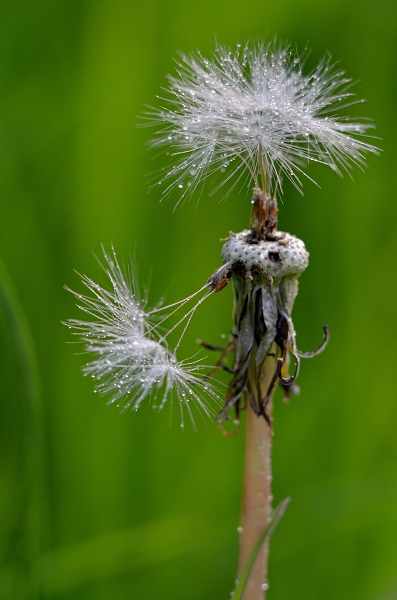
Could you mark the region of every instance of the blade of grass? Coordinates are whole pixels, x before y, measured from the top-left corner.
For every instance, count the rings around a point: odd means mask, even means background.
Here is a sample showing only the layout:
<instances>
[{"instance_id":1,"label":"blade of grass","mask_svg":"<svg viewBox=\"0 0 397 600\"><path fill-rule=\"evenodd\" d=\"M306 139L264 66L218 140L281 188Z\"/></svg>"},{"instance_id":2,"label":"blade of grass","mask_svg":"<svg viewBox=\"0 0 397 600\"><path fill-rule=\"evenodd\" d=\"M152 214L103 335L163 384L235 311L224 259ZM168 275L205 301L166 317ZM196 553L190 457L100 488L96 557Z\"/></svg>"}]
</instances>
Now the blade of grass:
<instances>
[{"instance_id":1,"label":"blade of grass","mask_svg":"<svg viewBox=\"0 0 397 600\"><path fill-rule=\"evenodd\" d=\"M281 518L284 514L287 507L290 502L290 498L286 498L280 503L272 513L269 523L262 532L257 541L243 569L238 583L232 593L233 600L242 600L243 598L244 591L248 578L257 556L265 540L271 536Z\"/></svg>"},{"instance_id":2,"label":"blade of grass","mask_svg":"<svg viewBox=\"0 0 397 600\"><path fill-rule=\"evenodd\" d=\"M105 533L94 538L54 549L45 555L45 560L51 573L46 585L46 596L52 596L58 594L73 593L78 589L87 585L139 569L189 554L209 545L209 532L211 532L211 543L224 539L224 535L229 529L229 522L212 524L204 522L194 514L167 516L154 521L137 525L127 529Z\"/></svg>"},{"instance_id":3,"label":"blade of grass","mask_svg":"<svg viewBox=\"0 0 397 600\"><path fill-rule=\"evenodd\" d=\"M25 490L27 506L26 515L26 527L22 527L26 532L26 559L28 597L34 600L40 598L43 584L42 569L42 554L47 530L45 480L45 442L43 412L39 371L35 346L28 322L14 286L3 261L0 256L0 307L3 311L11 333L20 370L23 391L25 420L24 443L26 477L25 478Z\"/></svg>"}]
</instances>

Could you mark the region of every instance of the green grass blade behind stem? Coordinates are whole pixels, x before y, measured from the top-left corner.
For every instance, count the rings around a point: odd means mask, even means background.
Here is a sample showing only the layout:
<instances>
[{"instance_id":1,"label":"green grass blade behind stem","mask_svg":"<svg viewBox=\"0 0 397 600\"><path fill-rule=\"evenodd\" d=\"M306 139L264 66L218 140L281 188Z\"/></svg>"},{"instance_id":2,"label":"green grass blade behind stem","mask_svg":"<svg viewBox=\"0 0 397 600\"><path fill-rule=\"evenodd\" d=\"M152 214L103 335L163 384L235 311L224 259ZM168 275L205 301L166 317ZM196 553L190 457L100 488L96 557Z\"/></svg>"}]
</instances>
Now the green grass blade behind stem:
<instances>
[{"instance_id":1,"label":"green grass blade behind stem","mask_svg":"<svg viewBox=\"0 0 397 600\"><path fill-rule=\"evenodd\" d=\"M270 521L259 537L242 571L239 581L232 594L233 596L233 600L243 600L244 591L250 572L257 556L265 540L270 537L284 513L290 501L290 498L286 498L280 503L272 513Z\"/></svg>"},{"instance_id":2,"label":"green grass blade behind stem","mask_svg":"<svg viewBox=\"0 0 397 600\"><path fill-rule=\"evenodd\" d=\"M26 524L23 528L26 533L26 553L23 558L23 569L26 573L27 585L27 597L32 600L40 598L43 583L42 570L42 559L44 540L47 530L45 480L45 441L40 379L36 351L29 325L16 291L3 261L0 256L0 308L4 313L13 341L21 375L24 403L24 436L25 472Z\"/></svg>"}]
</instances>

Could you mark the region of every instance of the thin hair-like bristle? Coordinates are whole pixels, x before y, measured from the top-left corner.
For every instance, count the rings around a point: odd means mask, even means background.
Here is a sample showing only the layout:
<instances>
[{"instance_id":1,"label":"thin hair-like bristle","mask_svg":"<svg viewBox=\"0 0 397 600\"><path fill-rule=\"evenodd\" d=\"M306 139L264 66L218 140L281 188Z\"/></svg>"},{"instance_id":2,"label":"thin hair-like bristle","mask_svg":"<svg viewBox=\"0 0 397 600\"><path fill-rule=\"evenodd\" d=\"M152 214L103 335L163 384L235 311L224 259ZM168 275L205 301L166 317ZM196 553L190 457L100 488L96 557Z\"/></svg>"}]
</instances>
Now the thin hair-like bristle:
<instances>
[{"instance_id":1,"label":"thin hair-like bristle","mask_svg":"<svg viewBox=\"0 0 397 600\"><path fill-rule=\"evenodd\" d=\"M200 362L178 361L175 352L171 352L166 341L167 334L160 334L158 328L169 316L205 289L207 285L187 299L160 309L148 310L145 302L139 299L139 292L133 275L128 283L118 261L113 247L110 254L103 249L105 262L102 266L110 281L111 290L105 289L86 276L82 276L82 281L90 294L84 295L69 289L77 298L79 308L91 316L92 320L71 319L65 323L85 345L85 351L96 356L82 368L84 373L96 380L95 391L101 394L110 395L110 403L115 403L126 409L130 407L137 410L145 398L150 398L156 408L162 408L167 400L176 400L180 406L182 425L184 410L192 417L196 408L209 417L213 412L209 400L219 403L219 397L212 383L207 381L202 372L205 367ZM195 306L179 322L189 321L194 312ZM202 303L208 292L198 302L196 306ZM162 319L158 323L160 311Z\"/></svg>"},{"instance_id":2,"label":"thin hair-like bristle","mask_svg":"<svg viewBox=\"0 0 397 600\"><path fill-rule=\"evenodd\" d=\"M362 168L365 164L365 153L379 153L378 148L362 139L372 125L338 116L341 108L357 102L350 90L351 82L344 73L333 66L329 57L322 60L314 71L305 76L302 71L302 61L289 47L275 42L268 45L260 44L238 48L235 52L218 44L212 60L208 60L198 52L191 55L181 54L176 76L169 76L169 93L165 106L147 113L152 124L160 127L152 146L170 146L176 162L162 177L165 196L175 188L180 188L182 197L191 195L201 181L213 173L230 168L230 175L223 179L219 185L234 184L234 179L242 177L241 168L249 174L253 184L258 188L261 169L266 181L261 183L270 193L277 181L280 189L280 172L302 191L301 174L305 174L301 166L310 161L326 164L340 174L356 165Z\"/></svg>"}]
</instances>

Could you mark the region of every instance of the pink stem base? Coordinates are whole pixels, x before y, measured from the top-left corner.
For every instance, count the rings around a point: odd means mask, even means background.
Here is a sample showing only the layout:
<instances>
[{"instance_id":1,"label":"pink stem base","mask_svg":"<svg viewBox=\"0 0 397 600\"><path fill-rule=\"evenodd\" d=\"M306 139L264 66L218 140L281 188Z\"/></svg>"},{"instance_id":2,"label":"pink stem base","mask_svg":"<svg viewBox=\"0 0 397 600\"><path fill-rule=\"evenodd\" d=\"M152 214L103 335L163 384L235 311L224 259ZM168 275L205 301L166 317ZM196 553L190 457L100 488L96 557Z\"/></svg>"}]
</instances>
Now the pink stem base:
<instances>
[{"instance_id":1,"label":"pink stem base","mask_svg":"<svg viewBox=\"0 0 397 600\"><path fill-rule=\"evenodd\" d=\"M271 443L272 433L270 427L263 417L259 417L248 407L247 414L244 489L241 525L240 550L238 574L240 574L259 536L268 523L270 517L272 496L271 495ZM269 548L267 540L258 555L250 574L244 593L244 600L264 600L267 587L266 579L267 573L267 563Z\"/></svg>"}]
</instances>

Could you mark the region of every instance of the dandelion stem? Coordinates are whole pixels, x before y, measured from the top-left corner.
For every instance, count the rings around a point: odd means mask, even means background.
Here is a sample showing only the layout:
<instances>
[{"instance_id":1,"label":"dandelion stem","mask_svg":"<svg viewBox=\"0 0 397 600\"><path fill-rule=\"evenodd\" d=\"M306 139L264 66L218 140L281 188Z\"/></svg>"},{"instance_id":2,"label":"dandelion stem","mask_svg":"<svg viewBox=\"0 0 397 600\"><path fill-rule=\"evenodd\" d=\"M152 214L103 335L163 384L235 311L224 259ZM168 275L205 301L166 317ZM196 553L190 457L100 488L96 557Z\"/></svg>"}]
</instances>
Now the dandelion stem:
<instances>
[{"instance_id":1,"label":"dandelion stem","mask_svg":"<svg viewBox=\"0 0 397 600\"><path fill-rule=\"evenodd\" d=\"M267 422L262 416L258 417L250 407L247 411L246 428L246 444L244 485L241 524L240 549L238 572L239 577L261 533L268 524L271 514L271 482L272 478L271 469L271 445L272 431ZM244 600L264 600L267 587L266 583L269 548L269 540L266 540L254 563L247 582L244 595ZM274 357L267 357L261 375L260 387L262 396L264 398L275 368L275 361ZM251 371L252 390L256 390L255 371L253 367ZM272 407L271 399L267 408L267 412L270 418Z\"/></svg>"}]
</instances>

